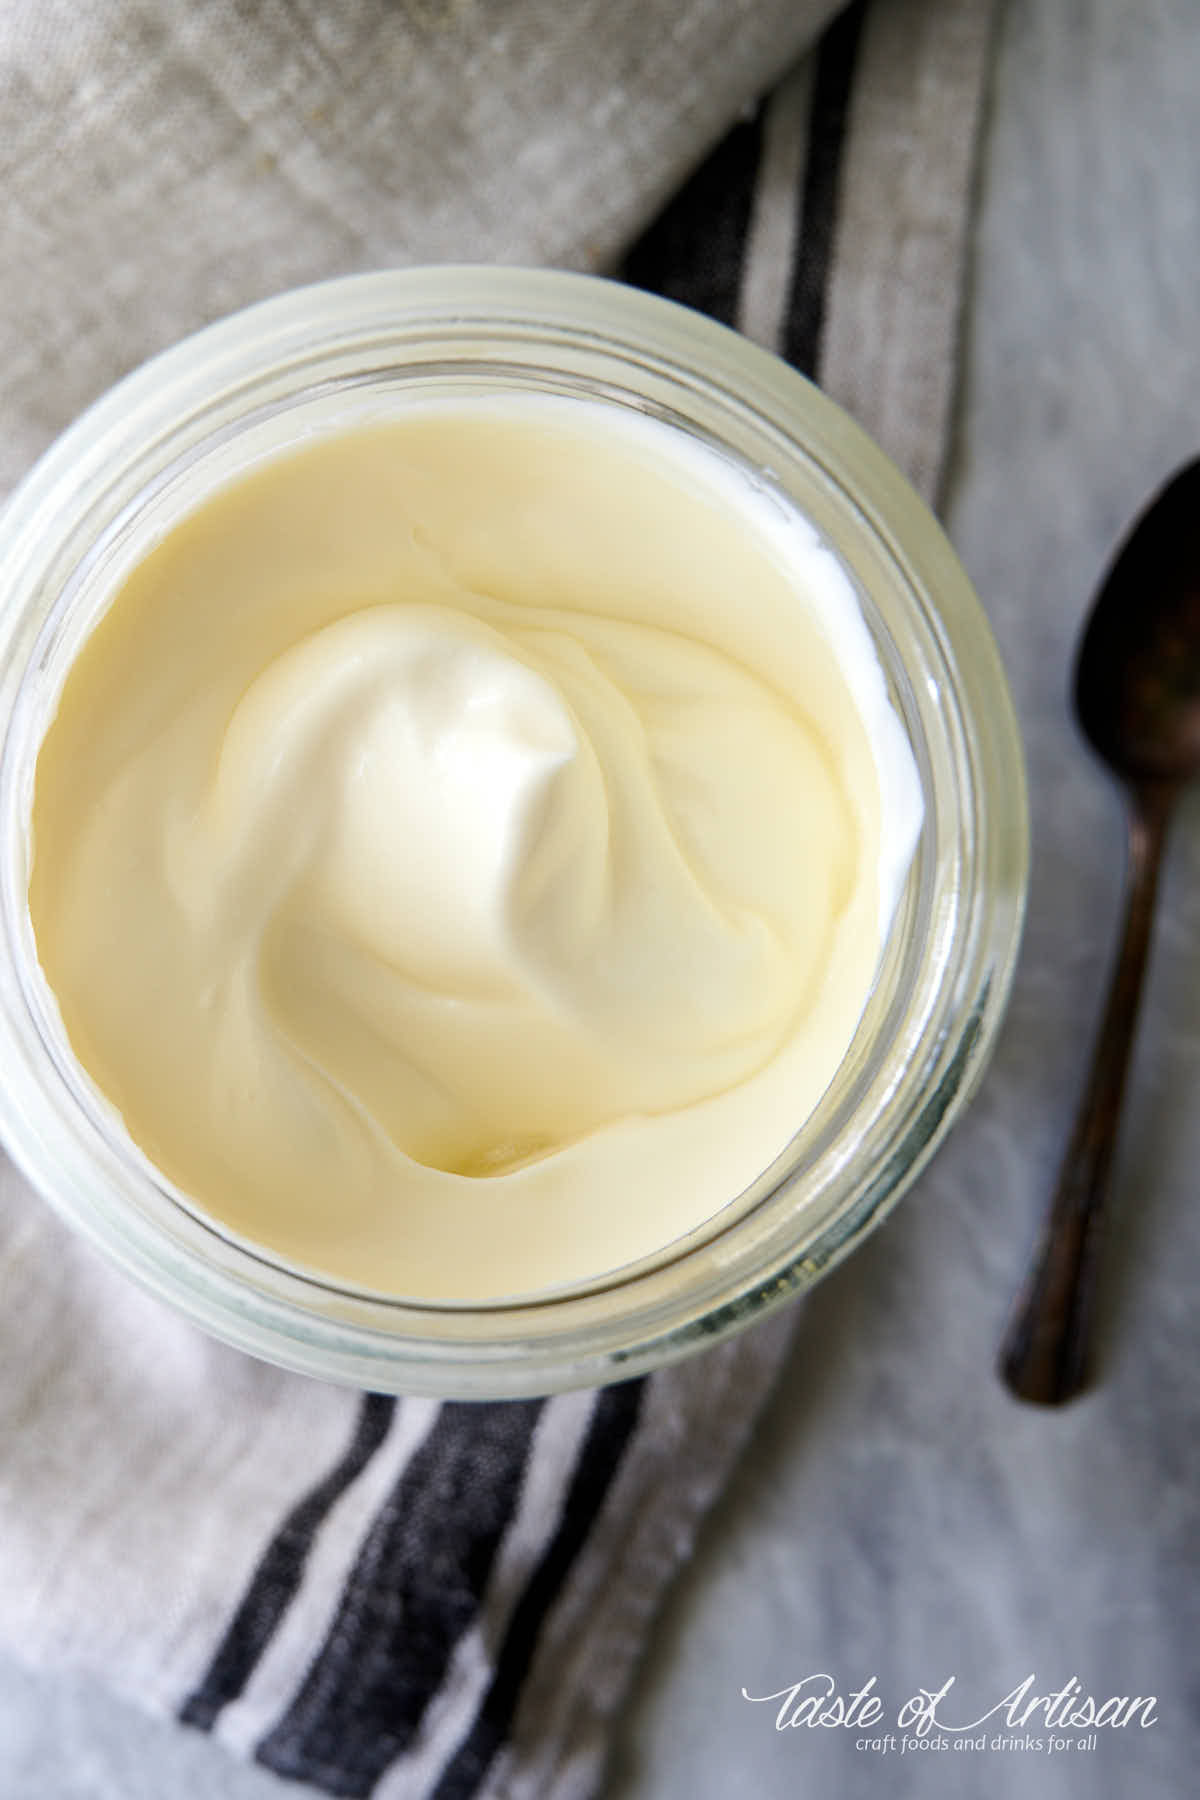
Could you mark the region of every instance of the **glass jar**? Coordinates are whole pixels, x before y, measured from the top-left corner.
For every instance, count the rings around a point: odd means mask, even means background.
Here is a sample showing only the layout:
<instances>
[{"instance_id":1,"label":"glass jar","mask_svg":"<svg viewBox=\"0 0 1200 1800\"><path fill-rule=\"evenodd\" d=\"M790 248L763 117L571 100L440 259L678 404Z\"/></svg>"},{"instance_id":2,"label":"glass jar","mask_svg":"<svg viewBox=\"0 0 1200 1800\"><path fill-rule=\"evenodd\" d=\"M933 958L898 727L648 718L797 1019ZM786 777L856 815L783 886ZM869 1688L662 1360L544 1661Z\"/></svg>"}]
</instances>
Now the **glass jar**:
<instances>
[{"instance_id":1,"label":"glass jar","mask_svg":"<svg viewBox=\"0 0 1200 1800\"><path fill-rule=\"evenodd\" d=\"M360 275L284 295L210 327L131 374L64 434L17 489L0 520L0 723L0 913L0 1133L30 1182L122 1268L212 1334L285 1366L370 1389L475 1398L533 1394L625 1378L688 1353L756 1319L824 1274L885 1216L923 1167L976 1086L1005 1006L1019 938L1027 876L1027 812L1022 757L1008 689L986 621L949 544L927 509L859 428L806 380L734 333L675 305L597 278L542 271L450 267ZM123 575L202 496L298 438L381 418L408 398L517 391L581 397L648 413L748 464L811 519L850 572L920 771L926 813L920 842L871 997L849 1052L817 1110L745 1194L655 1258L530 1302L422 1306L330 1283L275 1260L205 1217L142 1156L74 1059L37 960L27 900L34 765L69 664Z\"/></svg>"}]
</instances>

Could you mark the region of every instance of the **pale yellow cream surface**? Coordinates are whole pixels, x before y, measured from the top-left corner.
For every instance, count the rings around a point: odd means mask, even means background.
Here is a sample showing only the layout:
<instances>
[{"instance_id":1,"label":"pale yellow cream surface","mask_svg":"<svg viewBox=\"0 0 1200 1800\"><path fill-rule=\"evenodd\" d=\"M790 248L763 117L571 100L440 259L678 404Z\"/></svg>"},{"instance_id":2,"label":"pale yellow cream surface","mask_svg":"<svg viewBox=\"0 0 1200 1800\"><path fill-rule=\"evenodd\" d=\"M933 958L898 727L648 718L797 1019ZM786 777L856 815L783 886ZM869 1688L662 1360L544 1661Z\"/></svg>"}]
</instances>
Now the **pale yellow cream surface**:
<instances>
[{"instance_id":1,"label":"pale yellow cream surface","mask_svg":"<svg viewBox=\"0 0 1200 1800\"><path fill-rule=\"evenodd\" d=\"M30 903L39 957L75 1055L145 1155L207 1215L268 1251L339 1281L420 1299L475 1300L535 1292L594 1277L657 1251L732 1201L784 1147L828 1086L860 1018L921 817L916 773L844 571L807 525L720 457L661 425L594 404L513 399L424 403L388 422L342 431L270 461L206 500L133 568L73 663L37 762Z\"/></svg>"}]
</instances>

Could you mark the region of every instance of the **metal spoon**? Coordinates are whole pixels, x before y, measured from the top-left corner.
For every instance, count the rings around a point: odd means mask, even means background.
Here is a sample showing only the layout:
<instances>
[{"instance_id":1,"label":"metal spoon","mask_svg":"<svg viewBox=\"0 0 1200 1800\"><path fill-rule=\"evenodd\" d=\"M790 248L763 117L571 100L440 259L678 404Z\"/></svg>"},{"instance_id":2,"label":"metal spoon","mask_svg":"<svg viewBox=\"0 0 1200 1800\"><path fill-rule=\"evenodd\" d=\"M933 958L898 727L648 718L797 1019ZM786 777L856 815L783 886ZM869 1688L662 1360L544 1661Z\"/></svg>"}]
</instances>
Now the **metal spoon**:
<instances>
[{"instance_id":1,"label":"metal spoon","mask_svg":"<svg viewBox=\"0 0 1200 1800\"><path fill-rule=\"evenodd\" d=\"M1095 603L1077 654L1074 693L1076 714L1092 746L1127 788L1129 838L1127 886L1122 940L1090 1072L1038 1248L1002 1345L999 1371L1014 1395L1049 1406L1071 1399L1086 1383L1094 1295L1111 1161L1147 953L1158 879L1169 820L1182 788L1200 772L1200 458L1178 473L1143 513L1126 539Z\"/></svg>"}]
</instances>

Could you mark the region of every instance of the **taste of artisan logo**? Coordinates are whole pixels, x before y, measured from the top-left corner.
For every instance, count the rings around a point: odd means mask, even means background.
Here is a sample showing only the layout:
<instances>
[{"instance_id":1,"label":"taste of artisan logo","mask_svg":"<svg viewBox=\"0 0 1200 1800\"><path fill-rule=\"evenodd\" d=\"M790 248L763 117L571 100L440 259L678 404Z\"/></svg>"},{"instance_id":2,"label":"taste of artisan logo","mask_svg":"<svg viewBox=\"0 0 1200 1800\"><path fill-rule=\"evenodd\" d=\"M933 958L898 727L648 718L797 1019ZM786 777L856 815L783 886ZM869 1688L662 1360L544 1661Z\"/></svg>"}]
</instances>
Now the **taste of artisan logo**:
<instances>
[{"instance_id":1,"label":"taste of artisan logo","mask_svg":"<svg viewBox=\"0 0 1200 1800\"><path fill-rule=\"evenodd\" d=\"M855 1731L856 1748L873 1753L902 1755L932 1750L1024 1750L1050 1754L1095 1749L1101 1729L1148 1728L1157 1723L1156 1697L1117 1695L1099 1699L1085 1691L1074 1674L1058 1689L1039 1693L1034 1673L975 1717L964 1718L962 1707L949 1697L957 1679L952 1675L937 1689L918 1688L893 1713L876 1689L876 1676L844 1694L833 1676L820 1670L770 1694L753 1694L743 1687L741 1696L750 1703L775 1706L774 1728L778 1731L799 1728L829 1728Z\"/></svg>"}]
</instances>

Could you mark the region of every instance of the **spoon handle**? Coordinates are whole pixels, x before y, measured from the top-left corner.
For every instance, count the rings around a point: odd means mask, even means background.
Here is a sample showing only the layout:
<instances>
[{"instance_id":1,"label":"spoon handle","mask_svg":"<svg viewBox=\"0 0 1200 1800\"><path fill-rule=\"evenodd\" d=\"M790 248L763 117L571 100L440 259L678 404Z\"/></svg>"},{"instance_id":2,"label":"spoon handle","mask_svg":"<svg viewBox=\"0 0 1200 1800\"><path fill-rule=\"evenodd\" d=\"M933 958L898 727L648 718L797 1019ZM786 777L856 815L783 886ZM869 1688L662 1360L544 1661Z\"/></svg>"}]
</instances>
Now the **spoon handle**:
<instances>
[{"instance_id":1,"label":"spoon handle","mask_svg":"<svg viewBox=\"0 0 1200 1800\"><path fill-rule=\"evenodd\" d=\"M1104 1208L1115 1138L1147 956L1160 869L1175 786L1146 783L1134 789L1129 814L1129 859L1122 939L1086 1085L1039 1244L1002 1344L999 1366L1002 1379L1018 1398L1044 1405L1063 1404L1085 1386Z\"/></svg>"}]
</instances>

